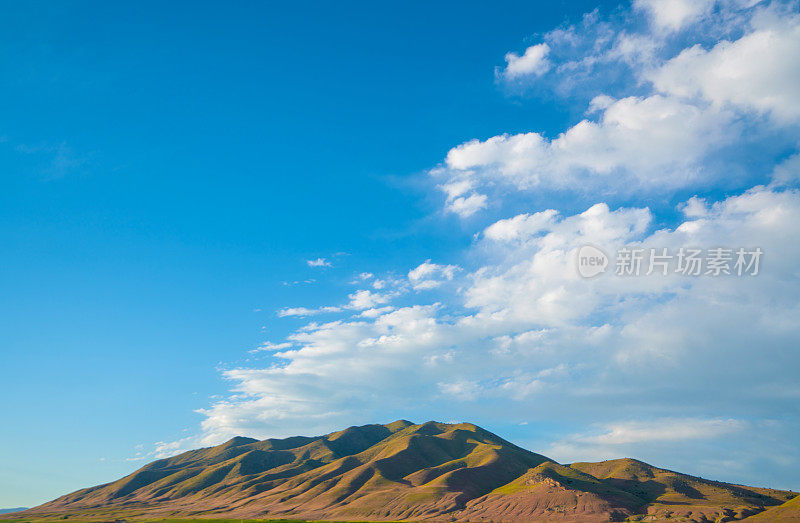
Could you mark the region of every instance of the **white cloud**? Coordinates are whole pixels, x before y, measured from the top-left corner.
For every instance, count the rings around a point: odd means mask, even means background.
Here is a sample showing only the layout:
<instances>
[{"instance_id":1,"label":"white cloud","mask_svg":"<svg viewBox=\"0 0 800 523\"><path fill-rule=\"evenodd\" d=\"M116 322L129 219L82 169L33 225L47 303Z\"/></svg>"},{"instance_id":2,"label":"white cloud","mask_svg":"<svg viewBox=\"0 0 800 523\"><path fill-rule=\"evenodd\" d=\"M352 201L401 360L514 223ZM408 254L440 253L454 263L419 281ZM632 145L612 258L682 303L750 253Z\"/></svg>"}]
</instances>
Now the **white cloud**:
<instances>
[{"instance_id":1,"label":"white cloud","mask_svg":"<svg viewBox=\"0 0 800 523\"><path fill-rule=\"evenodd\" d=\"M513 238L517 244L506 251L506 263L494 266L485 266L471 275L472 283L464 292L467 307L476 307L485 315L515 322L529 322L533 325L546 326L562 326L582 317L602 304L603 297L594 286L586 286L577 274L573 261L576 249L587 241L604 247L609 251L616 245L624 245L641 237L652 220L652 214L646 209L619 209L612 212L606 204L596 204L580 214L564 218L558 217L554 211L546 211L537 216L523 215L507 220L502 220L488 227L484 233L485 240L493 242Z\"/></svg>"},{"instance_id":2,"label":"white cloud","mask_svg":"<svg viewBox=\"0 0 800 523\"><path fill-rule=\"evenodd\" d=\"M278 312L278 317L301 316L308 316L327 313L333 313L340 312L343 308L335 306L325 306L317 308L293 307L280 309Z\"/></svg>"},{"instance_id":3,"label":"white cloud","mask_svg":"<svg viewBox=\"0 0 800 523\"><path fill-rule=\"evenodd\" d=\"M463 218L471 216L480 210L486 208L487 202L487 197L474 191L474 182L470 177L470 172L466 172L459 175L448 179L446 183L439 185L439 189L446 194L445 211L456 214ZM442 174L446 172L441 169L436 169L431 172Z\"/></svg>"},{"instance_id":4,"label":"white cloud","mask_svg":"<svg viewBox=\"0 0 800 523\"><path fill-rule=\"evenodd\" d=\"M386 295L377 293L367 290L360 290L347 296L350 300L350 301L347 307L351 309L361 310L373 308L377 305L383 304L389 302L389 297Z\"/></svg>"},{"instance_id":5,"label":"white cloud","mask_svg":"<svg viewBox=\"0 0 800 523\"><path fill-rule=\"evenodd\" d=\"M688 48L649 75L656 87L662 92L683 97L700 96L718 106L732 105L770 115L775 120L782 123L797 122L800 117L800 62L795 58L800 45L800 14L781 16L774 13L764 13L754 20L754 29L737 40L720 42L708 51L698 45Z\"/></svg>"},{"instance_id":6,"label":"white cloud","mask_svg":"<svg viewBox=\"0 0 800 523\"><path fill-rule=\"evenodd\" d=\"M458 215L463 218L471 216L480 210L486 208L487 204L487 196L480 194L474 193L468 196L461 196L448 201L446 205L447 210Z\"/></svg>"},{"instance_id":7,"label":"white cloud","mask_svg":"<svg viewBox=\"0 0 800 523\"><path fill-rule=\"evenodd\" d=\"M707 176L701 166L701 160L711 151L736 140L739 134L731 114L719 109L699 106L661 95L647 97L629 97L617 100L606 97L601 105L594 104L595 111L603 108L598 120L583 120L552 140L534 132L514 135L499 135L483 141L473 140L451 149L446 156L445 169L436 170L431 174L458 179L466 174L473 180L488 186L499 183L518 189L527 190L536 188L587 191L600 186L624 193L680 188L690 186ZM469 215L486 206L486 197L481 197L481 205L461 215Z\"/></svg>"},{"instance_id":8,"label":"white cloud","mask_svg":"<svg viewBox=\"0 0 800 523\"><path fill-rule=\"evenodd\" d=\"M550 48L547 43L540 43L527 48L522 56L510 52L505 55L506 66L502 73L503 76L508 79L515 79L519 77L531 75L540 76L548 71L551 65L547 58Z\"/></svg>"},{"instance_id":9,"label":"white cloud","mask_svg":"<svg viewBox=\"0 0 800 523\"><path fill-rule=\"evenodd\" d=\"M390 295L373 292L369 290L359 290L348 295L349 303L339 306L323 306L314 308L300 307L291 307L280 309L277 313L279 317L284 317L297 316L302 317L332 313L338 313L350 310L359 310L370 309L378 305L387 303L391 297Z\"/></svg>"},{"instance_id":10,"label":"white cloud","mask_svg":"<svg viewBox=\"0 0 800 523\"><path fill-rule=\"evenodd\" d=\"M657 30L671 32L677 31L702 18L708 16L715 4L715 0L634 0L634 7L646 12L651 22Z\"/></svg>"},{"instance_id":11,"label":"white cloud","mask_svg":"<svg viewBox=\"0 0 800 523\"><path fill-rule=\"evenodd\" d=\"M707 203L704 199L692 196L680 209L687 218L698 218L707 215L708 211L708 207Z\"/></svg>"},{"instance_id":12,"label":"white cloud","mask_svg":"<svg viewBox=\"0 0 800 523\"><path fill-rule=\"evenodd\" d=\"M324 258L316 258L318 259L308 260L306 261L307 265L311 267L330 267L332 266L331 262L327 260Z\"/></svg>"},{"instance_id":13,"label":"white cloud","mask_svg":"<svg viewBox=\"0 0 800 523\"><path fill-rule=\"evenodd\" d=\"M268 342L264 342L255 349L250 350L249 352L253 353L265 351L274 351L286 349L292 347L292 343L288 342L276 343Z\"/></svg>"},{"instance_id":14,"label":"white cloud","mask_svg":"<svg viewBox=\"0 0 800 523\"><path fill-rule=\"evenodd\" d=\"M776 165L772 175L773 183L777 186L781 186L790 185L800 180L800 153L791 156L777 165Z\"/></svg>"},{"instance_id":15,"label":"white cloud","mask_svg":"<svg viewBox=\"0 0 800 523\"><path fill-rule=\"evenodd\" d=\"M554 223L554 219L559 214L553 208L532 214L521 214L512 218L499 220L488 227L484 230L484 237L498 241L510 241L529 237L545 230Z\"/></svg>"},{"instance_id":16,"label":"white cloud","mask_svg":"<svg viewBox=\"0 0 800 523\"><path fill-rule=\"evenodd\" d=\"M412 286L416 290L429 290L440 286L446 281L452 281L455 274L459 267L452 265L442 265L431 263L430 259L408 272L408 278Z\"/></svg>"},{"instance_id":17,"label":"white cloud","mask_svg":"<svg viewBox=\"0 0 800 523\"><path fill-rule=\"evenodd\" d=\"M449 183L444 184L440 186L441 190L446 193L448 201L452 201L454 199L464 195L474 188L472 181L467 178L463 179L455 180Z\"/></svg>"},{"instance_id":18,"label":"white cloud","mask_svg":"<svg viewBox=\"0 0 800 523\"><path fill-rule=\"evenodd\" d=\"M392 311L396 308L392 306L383 306L385 307L370 308L362 311L359 315L360 317L369 318L375 318Z\"/></svg>"}]
</instances>

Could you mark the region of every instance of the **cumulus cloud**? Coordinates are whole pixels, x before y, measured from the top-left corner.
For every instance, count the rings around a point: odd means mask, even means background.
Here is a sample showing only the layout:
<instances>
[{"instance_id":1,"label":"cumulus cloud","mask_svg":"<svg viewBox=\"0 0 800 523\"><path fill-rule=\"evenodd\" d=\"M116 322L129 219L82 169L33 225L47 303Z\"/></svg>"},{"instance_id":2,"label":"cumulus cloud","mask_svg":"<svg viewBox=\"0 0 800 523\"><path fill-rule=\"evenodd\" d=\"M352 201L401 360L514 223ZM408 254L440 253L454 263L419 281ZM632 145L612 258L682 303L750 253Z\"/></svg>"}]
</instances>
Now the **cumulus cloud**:
<instances>
[{"instance_id":1,"label":"cumulus cloud","mask_svg":"<svg viewBox=\"0 0 800 523\"><path fill-rule=\"evenodd\" d=\"M465 172L460 176L452 177L445 183L438 187L446 194L445 211L453 213L458 215L462 218L467 218L479 211L487 207L487 197L474 191L474 182L470 178L470 172ZM433 171L442 174L446 174L444 170L437 169Z\"/></svg>"},{"instance_id":2,"label":"cumulus cloud","mask_svg":"<svg viewBox=\"0 0 800 523\"><path fill-rule=\"evenodd\" d=\"M494 223L485 229L483 234L487 238L499 241L511 241L519 239L527 238L543 231L554 223L554 219L558 214L557 210L551 209L531 214L526 213L518 215L512 218L502 219Z\"/></svg>"},{"instance_id":3,"label":"cumulus cloud","mask_svg":"<svg viewBox=\"0 0 800 523\"><path fill-rule=\"evenodd\" d=\"M450 150L445 161L446 175L455 178L468 174L472 179L488 186L496 182L521 190L542 189L575 189L584 190L600 187L610 187L619 192L646 191L681 188L695 184L706 176L700 162L710 151L735 141L739 133L732 115L723 110L711 107L701 107L662 95L654 95L647 97L629 97L617 100L604 98L605 107L597 120L583 120L552 140L536 132L496 136L483 141L473 139ZM484 196L482 205L468 214L472 214L487 204Z\"/></svg>"},{"instance_id":4,"label":"cumulus cloud","mask_svg":"<svg viewBox=\"0 0 800 523\"><path fill-rule=\"evenodd\" d=\"M800 46L800 18L797 14L780 16L776 13L765 13L753 20L753 29L737 40L719 42L707 51L699 44L686 49L649 75L656 87L662 92L681 97L698 96L718 106L733 105L768 115L780 123L796 123L800 117L800 62L794 58Z\"/></svg>"},{"instance_id":5,"label":"cumulus cloud","mask_svg":"<svg viewBox=\"0 0 800 523\"><path fill-rule=\"evenodd\" d=\"M451 281L459 267L452 265L442 265L431 263L430 259L408 272L408 278L412 286L416 290L428 290L438 287L446 281Z\"/></svg>"},{"instance_id":6,"label":"cumulus cloud","mask_svg":"<svg viewBox=\"0 0 800 523\"><path fill-rule=\"evenodd\" d=\"M522 56L512 52L506 53L505 60L507 64L501 75L508 79L515 79L522 76L526 76L530 75L539 76L547 72L551 65L547 58L550 48L547 43L540 43L527 48Z\"/></svg>"},{"instance_id":7,"label":"cumulus cloud","mask_svg":"<svg viewBox=\"0 0 800 523\"><path fill-rule=\"evenodd\" d=\"M360 290L348 296L350 300L348 308L359 310L369 309L381 304L387 303L390 298L386 295L370 291L371 290Z\"/></svg>"}]
</instances>

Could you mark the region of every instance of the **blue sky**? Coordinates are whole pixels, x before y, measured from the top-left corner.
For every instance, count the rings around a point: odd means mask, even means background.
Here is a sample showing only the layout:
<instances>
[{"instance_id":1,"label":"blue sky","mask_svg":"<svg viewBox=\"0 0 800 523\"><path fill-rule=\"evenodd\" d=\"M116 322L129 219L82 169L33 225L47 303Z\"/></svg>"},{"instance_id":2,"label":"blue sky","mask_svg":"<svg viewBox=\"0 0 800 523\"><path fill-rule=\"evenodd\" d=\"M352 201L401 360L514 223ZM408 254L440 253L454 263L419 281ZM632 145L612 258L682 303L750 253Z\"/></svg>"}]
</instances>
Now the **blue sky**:
<instances>
[{"instance_id":1,"label":"blue sky","mask_svg":"<svg viewBox=\"0 0 800 523\"><path fill-rule=\"evenodd\" d=\"M563 460L631 455L664 466L717 479L798 488L796 452L784 444L797 436L797 248L781 240L797 236L798 69L783 50L797 48L797 4L723 1L652 3L583 2L267 4L263 3L5 3L0 21L0 243L2 409L0 506L34 505L80 487L113 480L158 456L244 434L260 437L320 433L354 423L466 418L538 452ZM554 271L581 241L649 246L763 246L775 262L757 279L640 280L628 287L609 277L594 285ZM762 64L725 81L711 74L718 63L748 64L753 52L765 57ZM757 310L763 313L745 337L737 329Z\"/></svg>"}]
</instances>

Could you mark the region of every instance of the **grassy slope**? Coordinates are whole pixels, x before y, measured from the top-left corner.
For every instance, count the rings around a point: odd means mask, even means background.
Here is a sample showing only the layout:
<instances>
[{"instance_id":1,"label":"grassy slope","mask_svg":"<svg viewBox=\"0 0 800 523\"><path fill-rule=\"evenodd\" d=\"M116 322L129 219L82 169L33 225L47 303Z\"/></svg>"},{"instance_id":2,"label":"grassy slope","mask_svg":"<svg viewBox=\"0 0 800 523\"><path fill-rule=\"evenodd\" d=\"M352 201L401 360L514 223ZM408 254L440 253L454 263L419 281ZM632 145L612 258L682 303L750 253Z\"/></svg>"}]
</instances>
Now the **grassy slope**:
<instances>
[{"instance_id":1,"label":"grassy slope","mask_svg":"<svg viewBox=\"0 0 800 523\"><path fill-rule=\"evenodd\" d=\"M800 521L800 496L796 496L784 504L770 508L759 514L747 518L747 521Z\"/></svg>"}]
</instances>

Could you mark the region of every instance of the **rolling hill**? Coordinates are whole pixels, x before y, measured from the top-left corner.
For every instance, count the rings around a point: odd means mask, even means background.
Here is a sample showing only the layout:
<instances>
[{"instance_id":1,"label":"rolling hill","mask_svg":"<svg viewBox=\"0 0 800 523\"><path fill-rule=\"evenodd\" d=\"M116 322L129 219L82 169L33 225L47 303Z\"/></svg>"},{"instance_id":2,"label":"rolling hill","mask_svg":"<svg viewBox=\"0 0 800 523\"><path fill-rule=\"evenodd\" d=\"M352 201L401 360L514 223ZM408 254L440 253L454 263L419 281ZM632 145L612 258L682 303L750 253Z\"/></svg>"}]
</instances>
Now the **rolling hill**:
<instances>
[{"instance_id":1,"label":"rolling hill","mask_svg":"<svg viewBox=\"0 0 800 523\"><path fill-rule=\"evenodd\" d=\"M786 502L781 505L770 508L748 519L749 520L763 522L779 522L800 521L800 495Z\"/></svg>"},{"instance_id":2,"label":"rolling hill","mask_svg":"<svg viewBox=\"0 0 800 523\"><path fill-rule=\"evenodd\" d=\"M353 427L324 436L258 440L239 436L219 446L195 450L147 464L136 472L110 483L80 490L24 512L25 518L103 520L122 518L292 518L326 520L542 521L729 521L783 509L785 514L797 513L796 493L720 483L665 470L631 459L564 465L521 448L475 425L428 422L421 425L402 420L390 424Z\"/></svg>"}]
</instances>

